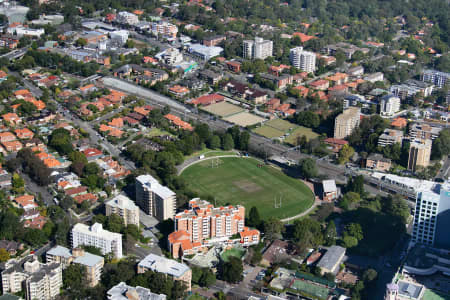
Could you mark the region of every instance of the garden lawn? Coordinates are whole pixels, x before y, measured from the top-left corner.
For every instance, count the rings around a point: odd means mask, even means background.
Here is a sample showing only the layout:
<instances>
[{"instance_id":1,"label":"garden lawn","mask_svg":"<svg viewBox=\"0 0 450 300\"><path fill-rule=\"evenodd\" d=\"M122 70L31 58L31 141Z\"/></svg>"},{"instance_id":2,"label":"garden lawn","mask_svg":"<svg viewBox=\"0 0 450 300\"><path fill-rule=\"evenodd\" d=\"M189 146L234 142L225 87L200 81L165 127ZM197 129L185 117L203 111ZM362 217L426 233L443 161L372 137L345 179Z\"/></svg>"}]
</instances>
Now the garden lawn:
<instances>
[{"instance_id":1,"label":"garden lawn","mask_svg":"<svg viewBox=\"0 0 450 300\"><path fill-rule=\"evenodd\" d=\"M318 134L314 132L309 128L303 127L304 126L299 126L293 131L291 133L285 140L285 142L292 145L296 145L298 135L299 136L306 136L306 137L308 141L315 138L319 136Z\"/></svg>"},{"instance_id":2,"label":"garden lawn","mask_svg":"<svg viewBox=\"0 0 450 300\"><path fill-rule=\"evenodd\" d=\"M246 251L244 249L232 248L231 249L224 251L221 255L222 260L226 262L228 262L230 257L233 256L239 259L240 259L244 256Z\"/></svg>"},{"instance_id":3,"label":"garden lawn","mask_svg":"<svg viewBox=\"0 0 450 300\"><path fill-rule=\"evenodd\" d=\"M261 162L252 158L236 158L230 157L226 158L211 159L199 162L185 169L181 175L185 180L190 188L197 193L204 199L216 199L216 206L230 204L235 205L240 204L246 207L247 215L251 207L256 206L262 218L266 219L272 216L281 219L299 214L311 207L314 200L314 196L311 190L299 180L286 175L279 170L269 165L265 165ZM275 198L279 201L281 195L281 207L275 208Z\"/></svg>"}]
</instances>

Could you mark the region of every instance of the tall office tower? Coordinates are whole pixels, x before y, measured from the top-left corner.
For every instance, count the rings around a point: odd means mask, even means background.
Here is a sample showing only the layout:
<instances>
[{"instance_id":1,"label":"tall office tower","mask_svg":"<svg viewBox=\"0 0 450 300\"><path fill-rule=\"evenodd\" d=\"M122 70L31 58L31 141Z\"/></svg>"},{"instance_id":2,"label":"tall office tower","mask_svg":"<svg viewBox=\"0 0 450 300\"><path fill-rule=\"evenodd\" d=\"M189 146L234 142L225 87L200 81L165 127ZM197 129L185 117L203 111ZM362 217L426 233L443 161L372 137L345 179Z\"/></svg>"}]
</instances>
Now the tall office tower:
<instances>
[{"instance_id":1,"label":"tall office tower","mask_svg":"<svg viewBox=\"0 0 450 300\"><path fill-rule=\"evenodd\" d=\"M412 242L420 243L436 247L450 250L450 235L448 232L448 228L450 228L450 182L440 184L436 183L431 189L424 190L417 193L414 218L414 223L412 237Z\"/></svg>"}]
</instances>

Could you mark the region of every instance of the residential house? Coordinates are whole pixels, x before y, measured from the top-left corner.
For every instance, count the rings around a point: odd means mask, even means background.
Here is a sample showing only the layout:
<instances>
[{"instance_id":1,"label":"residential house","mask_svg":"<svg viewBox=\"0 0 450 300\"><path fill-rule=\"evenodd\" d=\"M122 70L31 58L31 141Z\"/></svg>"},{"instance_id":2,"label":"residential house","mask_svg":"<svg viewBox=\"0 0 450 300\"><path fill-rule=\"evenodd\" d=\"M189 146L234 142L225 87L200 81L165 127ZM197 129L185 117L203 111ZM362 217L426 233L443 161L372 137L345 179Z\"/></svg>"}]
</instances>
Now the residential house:
<instances>
[{"instance_id":1,"label":"residential house","mask_svg":"<svg viewBox=\"0 0 450 300\"><path fill-rule=\"evenodd\" d=\"M187 88L179 85L174 85L168 89L169 93L173 95L175 98L179 99L183 98L189 94L190 92L191 91Z\"/></svg>"},{"instance_id":2,"label":"residential house","mask_svg":"<svg viewBox=\"0 0 450 300\"><path fill-rule=\"evenodd\" d=\"M285 74L279 76L275 76L268 74L262 74L260 75L262 79L267 80L271 82L275 85L277 89L282 89L289 85L293 83L293 75Z\"/></svg>"},{"instance_id":3,"label":"residential house","mask_svg":"<svg viewBox=\"0 0 450 300\"><path fill-rule=\"evenodd\" d=\"M335 153L339 153L343 146L348 144L348 141L342 139L332 138L328 138L323 141L326 145L330 146L327 148L331 148L331 151Z\"/></svg>"},{"instance_id":4,"label":"residential house","mask_svg":"<svg viewBox=\"0 0 450 300\"><path fill-rule=\"evenodd\" d=\"M347 82L348 80L348 75L344 73L340 73L338 72L326 78L326 80L329 80L332 84L333 86L337 85L341 85Z\"/></svg>"},{"instance_id":5,"label":"residential house","mask_svg":"<svg viewBox=\"0 0 450 300\"><path fill-rule=\"evenodd\" d=\"M374 83L378 81L383 81L384 79L384 74L381 72L377 72L375 73L366 75L364 78L364 80Z\"/></svg>"},{"instance_id":6,"label":"residential house","mask_svg":"<svg viewBox=\"0 0 450 300\"><path fill-rule=\"evenodd\" d=\"M7 142L3 142L2 144L6 151L11 152L16 152L22 149L23 147L22 143L18 141L11 141Z\"/></svg>"},{"instance_id":7,"label":"residential house","mask_svg":"<svg viewBox=\"0 0 450 300\"><path fill-rule=\"evenodd\" d=\"M347 71L347 74L350 76L359 76L364 74L364 67L362 66L356 66L351 68L350 67Z\"/></svg>"},{"instance_id":8,"label":"residential house","mask_svg":"<svg viewBox=\"0 0 450 300\"><path fill-rule=\"evenodd\" d=\"M392 121L390 125L397 128L402 129L406 127L408 122L407 121L406 119L401 117L397 117Z\"/></svg>"},{"instance_id":9,"label":"residential house","mask_svg":"<svg viewBox=\"0 0 450 300\"><path fill-rule=\"evenodd\" d=\"M264 252L261 259L260 264L266 267L270 267L271 265L284 260L285 259L289 258L289 243L286 241L278 240L274 240L270 245Z\"/></svg>"},{"instance_id":10,"label":"residential house","mask_svg":"<svg viewBox=\"0 0 450 300\"><path fill-rule=\"evenodd\" d=\"M16 125L20 123L22 121L20 117L15 113L7 113L3 115L2 116L3 120L8 123L12 125Z\"/></svg>"},{"instance_id":11,"label":"residential house","mask_svg":"<svg viewBox=\"0 0 450 300\"><path fill-rule=\"evenodd\" d=\"M32 131L27 128L22 128L24 129L17 129L15 130L15 134L16 134L18 138L23 140L26 139L32 139L34 135Z\"/></svg>"},{"instance_id":12,"label":"residential house","mask_svg":"<svg viewBox=\"0 0 450 300\"><path fill-rule=\"evenodd\" d=\"M193 130L193 127L189 123L184 121L180 118L177 116L170 114L163 116L172 123L171 124L180 129L191 131Z\"/></svg>"},{"instance_id":13,"label":"residential house","mask_svg":"<svg viewBox=\"0 0 450 300\"><path fill-rule=\"evenodd\" d=\"M227 61L226 64L229 70L235 73L240 73L241 69L241 63L237 61Z\"/></svg>"},{"instance_id":14,"label":"residential house","mask_svg":"<svg viewBox=\"0 0 450 300\"><path fill-rule=\"evenodd\" d=\"M12 133L7 131L3 132L0 132L0 141L1 143L6 142L8 142L16 140L16 136Z\"/></svg>"},{"instance_id":15,"label":"residential house","mask_svg":"<svg viewBox=\"0 0 450 300\"><path fill-rule=\"evenodd\" d=\"M217 73L210 70L203 70L199 72L200 77L207 81L209 84L213 85L217 84L221 79L222 81L223 75L218 73Z\"/></svg>"},{"instance_id":16,"label":"residential house","mask_svg":"<svg viewBox=\"0 0 450 300\"><path fill-rule=\"evenodd\" d=\"M240 83L232 80L230 81L224 85L224 90L225 90L238 97L244 99L253 101L256 104L262 104L266 102L267 100L267 93L256 89L250 88L248 85Z\"/></svg>"},{"instance_id":17,"label":"residential house","mask_svg":"<svg viewBox=\"0 0 450 300\"><path fill-rule=\"evenodd\" d=\"M327 90L329 87L329 82L328 80L320 79L309 84L310 87L316 90L320 90L323 91Z\"/></svg>"},{"instance_id":18,"label":"residential house","mask_svg":"<svg viewBox=\"0 0 450 300\"><path fill-rule=\"evenodd\" d=\"M84 95L86 95L92 92L97 91L97 89L95 85L93 84L89 84L84 86L83 86L79 88L79 91Z\"/></svg>"},{"instance_id":19,"label":"residential house","mask_svg":"<svg viewBox=\"0 0 450 300\"><path fill-rule=\"evenodd\" d=\"M13 256L17 254L17 251L22 250L24 249L24 245L21 243L16 242L14 241L4 240L0 240L0 249L5 249L9 254Z\"/></svg>"}]
</instances>

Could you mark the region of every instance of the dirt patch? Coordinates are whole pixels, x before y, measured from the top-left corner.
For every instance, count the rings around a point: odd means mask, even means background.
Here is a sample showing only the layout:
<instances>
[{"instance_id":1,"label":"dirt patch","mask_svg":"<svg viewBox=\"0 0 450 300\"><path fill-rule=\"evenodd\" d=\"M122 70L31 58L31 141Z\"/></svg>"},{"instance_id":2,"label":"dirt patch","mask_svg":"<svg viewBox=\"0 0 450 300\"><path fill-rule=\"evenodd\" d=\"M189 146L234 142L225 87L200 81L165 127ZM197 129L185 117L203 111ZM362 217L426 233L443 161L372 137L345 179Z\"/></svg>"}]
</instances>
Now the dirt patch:
<instances>
[{"instance_id":1,"label":"dirt patch","mask_svg":"<svg viewBox=\"0 0 450 300\"><path fill-rule=\"evenodd\" d=\"M234 185L240 189L248 193L256 192L261 190L262 188L258 185L248 180L241 180L239 181L234 181L233 184Z\"/></svg>"}]
</instances>

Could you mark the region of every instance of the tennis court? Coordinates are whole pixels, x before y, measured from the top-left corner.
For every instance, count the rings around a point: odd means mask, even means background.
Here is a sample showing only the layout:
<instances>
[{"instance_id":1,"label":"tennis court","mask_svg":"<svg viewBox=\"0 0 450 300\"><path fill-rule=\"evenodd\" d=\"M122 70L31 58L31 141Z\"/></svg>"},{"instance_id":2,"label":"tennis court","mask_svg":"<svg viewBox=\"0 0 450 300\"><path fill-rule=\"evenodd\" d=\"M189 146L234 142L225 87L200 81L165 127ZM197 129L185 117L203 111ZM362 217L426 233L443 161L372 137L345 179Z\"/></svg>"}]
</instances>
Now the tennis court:
<instances>
[{"instance_id":1,"label":"tennis court","mask_svg":"<svg viewBox=\"0 0 450 300\"><path fill-rule=\"evenodd\" d=\"M221 117L225 117L233 115L244 111L244 109L240 107L224 101L219 103L209 105L204 107L201 107L201 109L210 113Z\"/></svg>"},{"instance_id":2,"label":"tennis court","mask_svg":"<svg viewBox=\"0 0 450 300\"><path fill-rule=\"evenodd\" d=\"M223 118L227 121L238 125L244 127L249 126L263 122L265 119L263 118L247 112L242 112Z\"/></svg>"},{"instance_id":3,"label":"tennis court","mask_svg":"<svg viewBox=\"0 0 450 300\"><path fill-rule=\"evenodd\" d=\"M308 294L319 298L320 299L327 299L327 298L329 294L329 289L310 283L306 281L295 279L292 284L291 287L293 289L304 292Z\"/></svg>"}]
</instances>

